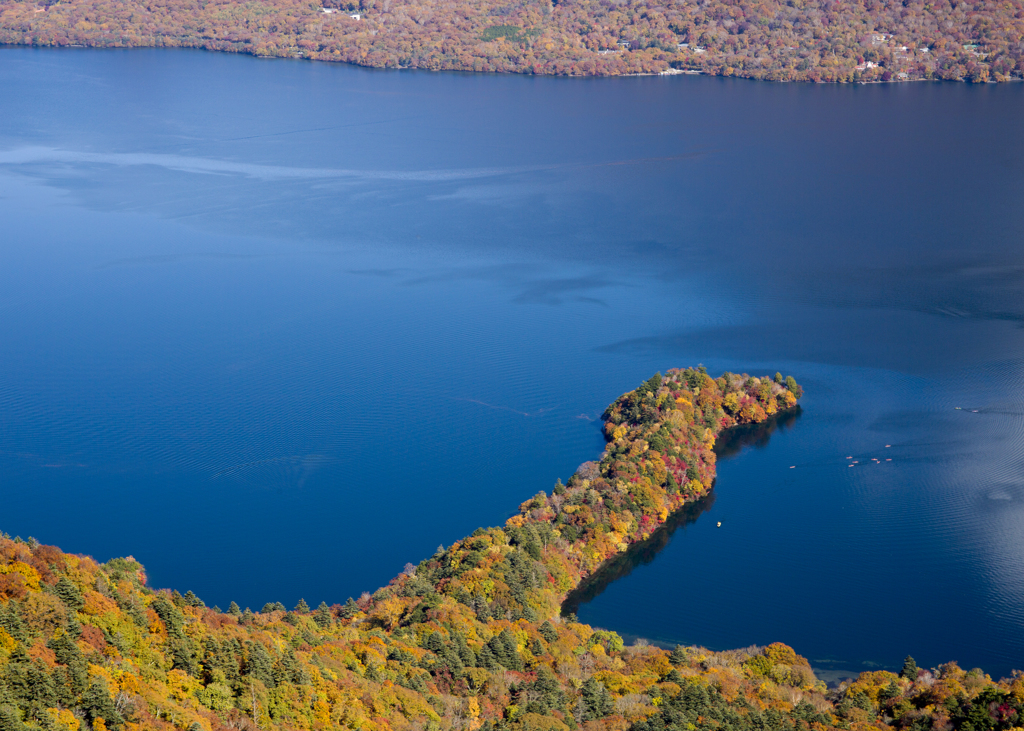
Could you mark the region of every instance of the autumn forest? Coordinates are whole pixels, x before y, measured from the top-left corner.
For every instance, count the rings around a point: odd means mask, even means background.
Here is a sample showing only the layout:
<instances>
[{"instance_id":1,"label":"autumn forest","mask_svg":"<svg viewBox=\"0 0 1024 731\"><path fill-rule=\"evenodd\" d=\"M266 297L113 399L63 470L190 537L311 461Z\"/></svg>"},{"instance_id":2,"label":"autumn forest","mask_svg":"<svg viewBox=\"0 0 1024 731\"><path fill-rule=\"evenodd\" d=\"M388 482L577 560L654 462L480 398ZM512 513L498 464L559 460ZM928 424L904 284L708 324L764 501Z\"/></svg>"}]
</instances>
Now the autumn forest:
<instances>
[{"instance_id":1,"label":"autumn forest","mask_svg":"<svg viewBox=\"0 0 1024 731\"><path fill-rule=\"evenodd\" d=\"M0 731L300 729L547 731L805 731L886 729L990 731L1020 727L1024 702L1024 675L996 682L979 670L964 671L953 662L927 670L908 657L898 672L874 671L830 689L816 677L807 660L783 643L716 653L697 646L663 649L640 642L627 646L617 633L588 627L561 611L565 596L610 559L649 538L674 513L707 495L714 485L717 437L732 426L762 423L797 407L803 390L792 377L725 374L715 379L701 367L658 374L615 401L604 413L605 450L598 461L584 463L567 482L527 499L502 527L482 529L406 569L377 592L330 606L267 604L261 608L211 608L191 592L151 589L142 566L130 556L101 563L30 540L0 536Z\"/></svg>"},{"instance_id":2,"label":"autumn forest","mask_svg":"<svg viewBox=\"0 0 1024 731\"><path fill-rule=\"evenodd\" d=\"M270 56L336 61L374 67L566 75L598 75L698 73L779 81L870 82L940 79L981 82L1024 78L1024 2L1020 0L865 0L512 0L323 0L206 0L1 0L0 5L0 43L37 46L144 47L182 47Z\"/></svg>"}]
</instances>

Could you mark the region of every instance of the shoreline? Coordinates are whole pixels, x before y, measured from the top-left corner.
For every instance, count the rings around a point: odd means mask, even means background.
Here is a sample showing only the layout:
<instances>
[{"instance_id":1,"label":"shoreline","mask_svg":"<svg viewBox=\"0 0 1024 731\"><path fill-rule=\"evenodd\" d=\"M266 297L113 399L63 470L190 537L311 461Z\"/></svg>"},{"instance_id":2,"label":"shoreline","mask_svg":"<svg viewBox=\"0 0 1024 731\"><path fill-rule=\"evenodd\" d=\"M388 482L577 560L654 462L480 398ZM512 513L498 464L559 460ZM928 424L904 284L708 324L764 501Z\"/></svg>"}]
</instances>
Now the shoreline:
<instances>
[{"instance_id":1,"label":"shoreline","mask_svg":"<svg viewBox=\"0 0 1024 731\"><path fill-rule=\"evenodd\" d=\"M268 603L260 611L208 608L195 594L148 588L143 567L130 557L100 563L0 533L0 720L17 731L258 730L311 731L342 728L377 731L717 731L725 720L734 731L887 730L909 708L933 708L922 718L959 728L996 702L1024 714L1015 679L998 684L949 664L923 671L908 657L900 674L875 669L843 683L837 670L817 676L810 662L782 643L717 652L698 647L665 648L580 623L560 614L559 598L617 557L645 549L644 542L667 533L666 527L712 500L717 448L734 450L772 419L793 412L803 391L793 378L724 374L713 380L702 367L659 373L614 401L602 414L607 445L598 462L585 462L567 482L524 502L503 527L482 528L398 575L373 594L330 607ZM30 687L20 680L29 667L37 679ZM716 442L724 432L741 438Z\"/></svg>"},{"instance_id":2,"label":"shoreline","mask_svg":"<svg viewBox=\"0 0 1024 731\"><path fill-rule=\"evenodd\" d=\"M894 84L923 81L940 81L975 84L999 84L1024 81L1024 68L1016 75L998 74L994 79L988 74L974 78L967 75L944 77L933 74L902 79L897 77L899 66L893 68L893 78L861 78L859 74L847 67L843 67L838 77L828 78L792 75L788 78L779 78L757 72L746 73L728 66L715 65L722 60L714 55L706 60L711 63L700 69L672 67L679 59L666 54L656 57L635 52L636 59L617 54L611 61L600 51L589 51L580 56L552 58L525 66L485 62L478 64L429 62L405 64L388 60L370 60L366 52L360 57L352 55L353 49L334 55L297 50L293 45L270 51L248 46L229 46L201 40L191 41L170 36L153 38L148 42L132 44L105 39L92 42L83 38L59 42L27 42L5 39L3 34L12 32L0 22L0 48L24 48L155 49L184 48L211 52L244 55L264 59L284 59L343 64L364 68L486 74L506 74L574 78L601 78L694 75L776 83L847 84ZM617 58L628 65L622 67L609 65ZM639 64L648 68L637 70L629 65ZM0 1L0 20L4 6Z\"/></svg>"}]
</instances>

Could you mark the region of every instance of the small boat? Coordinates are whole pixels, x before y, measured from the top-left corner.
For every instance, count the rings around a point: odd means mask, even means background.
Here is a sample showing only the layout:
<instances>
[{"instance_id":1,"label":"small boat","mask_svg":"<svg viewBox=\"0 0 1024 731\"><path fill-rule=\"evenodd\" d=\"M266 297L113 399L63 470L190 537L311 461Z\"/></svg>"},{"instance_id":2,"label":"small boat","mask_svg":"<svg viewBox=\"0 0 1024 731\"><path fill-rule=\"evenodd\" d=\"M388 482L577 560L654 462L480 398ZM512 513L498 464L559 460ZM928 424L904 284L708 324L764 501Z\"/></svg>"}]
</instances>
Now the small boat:
<instances>
[{"instance_id":1,"label":"small boat","mask_svg":"<svg viewBox=\"0 0 1024 731\"><path fill-rule=\"evenodd\" d=\"M717 527L721 527L722 524L721 521L718 521L717 523Z\"/></svg>"}]
</instances>

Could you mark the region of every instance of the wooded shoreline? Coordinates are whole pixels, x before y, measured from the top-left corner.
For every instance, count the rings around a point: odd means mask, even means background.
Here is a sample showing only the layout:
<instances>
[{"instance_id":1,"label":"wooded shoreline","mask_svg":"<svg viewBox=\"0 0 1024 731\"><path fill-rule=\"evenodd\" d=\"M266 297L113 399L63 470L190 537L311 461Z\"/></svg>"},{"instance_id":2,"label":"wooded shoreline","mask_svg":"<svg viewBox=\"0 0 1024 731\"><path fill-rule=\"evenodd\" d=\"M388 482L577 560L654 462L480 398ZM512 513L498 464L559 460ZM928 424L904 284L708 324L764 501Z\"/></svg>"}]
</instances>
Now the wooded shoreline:
<instances>
[{"instance_id":1,"label":"wooded shoreline","mask_svg":"<svg viewBox=\"0 0 1024 731\"><path fill-rule=\"evenodd\" d=\"M999 82L1024 78L1024 1L962 3L955 0L857 3L839 3L828 0L753 0L655 4L648 0L536 0L507 4L498 0L450 0L441 6L430 0L325 0L325 7L308 0L264 0L260 2L175 0L4 0L0 2L0 45L115 48L154 47L194 48L259 56L343 62L368 67L582 76L656 74L670 70L775 81L850 82L936 80Z\"/></svg>"},{"instance_id":2,"label":"wooded shoreline","mask_svg":"<svg viewBox=\"0 0 1024 731\"><path fill-rule=\"evenodd\" d=\"M1024 674L996 683L979 671L964 672L954 662L926 671L908 658L899 674L877 670L829 690L794 649L780 643L725 652L679 647L671 652L640 643L627 647L617 633L595 629L560 615L561 602L584 578L650 537L668 520L700 507L714 483L716 438L727 428L760 423L796 405L803 391L793 378L724 374L715 380L700 367L658 374L615 401L603 414L607 446L599 461L584 463L567 482L532 497L500 528L481 529L406 570L377 592L331 606L266 604L258 613L232 604L226 612L208 608L194 593L149 589L142 566L130 557L101 563L34 542L0 535L0 731L147 729L196 731L334 729L442 731L807 731L880 729L1002 731L1017 727L1024 707Z\"/></svg>"}]
</instances>

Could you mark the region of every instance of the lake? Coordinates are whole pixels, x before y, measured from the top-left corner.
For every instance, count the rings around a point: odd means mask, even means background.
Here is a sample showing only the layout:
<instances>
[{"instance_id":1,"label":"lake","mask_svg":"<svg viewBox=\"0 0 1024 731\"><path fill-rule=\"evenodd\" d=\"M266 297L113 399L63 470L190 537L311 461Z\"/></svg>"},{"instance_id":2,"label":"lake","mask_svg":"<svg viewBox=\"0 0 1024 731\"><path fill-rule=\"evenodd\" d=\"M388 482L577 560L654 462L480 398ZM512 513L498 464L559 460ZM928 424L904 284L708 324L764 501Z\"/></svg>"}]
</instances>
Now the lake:
<instances>
[{"instance_id":1,"label":"lake","mask_svg":"<svg viewBox=\"0 0 1024 731\"><path fill-rule=\"evenodd\" d=\"M601 452L600 414L608 403L659 370L702 363L711 371L793 374L807 389L800 414L723 442L715 493L617 565L575 607L582 620L637 638L723 649L784 640L820 668L839 673L898 666L909 652L924 666L952 660L1001 676L1024 666L1024 110L1021 84L780 85L704 77L577 79L395 72L187 51L0 48L0 529L104 560L131 553L148 567L151 585L193 590L210 605L339 602L384 584L398 572L482 525L500 524L526 499Z\"/></svg>"}]
</instances>

